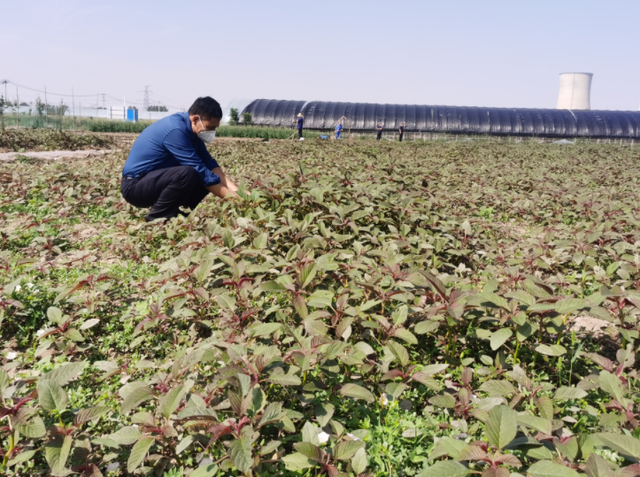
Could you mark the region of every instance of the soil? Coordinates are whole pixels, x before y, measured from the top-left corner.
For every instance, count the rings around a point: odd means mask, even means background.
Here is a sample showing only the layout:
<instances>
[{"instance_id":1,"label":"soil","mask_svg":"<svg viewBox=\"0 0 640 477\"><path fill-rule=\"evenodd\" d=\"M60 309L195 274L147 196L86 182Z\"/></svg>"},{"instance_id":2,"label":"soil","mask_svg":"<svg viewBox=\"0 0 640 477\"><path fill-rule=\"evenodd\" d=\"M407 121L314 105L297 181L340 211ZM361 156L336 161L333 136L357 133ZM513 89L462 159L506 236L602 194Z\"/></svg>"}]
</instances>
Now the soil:
<instances>
[{"instance_id":1,"label":"soil","mask_svg":"<svg viewBox=\"0 0 640 477\"><path fill-rule=\"evenodd\" d=\"M618 336L618 332L613 323L600 319L585 315L581 315L574 318L570 326L570 331L575 331L578 335L587 333L592 334L595 339L600 338L606 335L608 335L615 340Z\"/></svg>"},{"instance_id":2,"label":"soil","mask_svg":"<svg viewBox=\"0 0 640 477\"><path fill-rule=\"evenodd\" d=\"M63 158L85 158L94 157L115 152L112 150L78 150L74 151L49 151L17 152L0 153L0 161L8 161L17 159L19 157L26 157L45 160L55 160Z\"/></svg>"}]
</instances>

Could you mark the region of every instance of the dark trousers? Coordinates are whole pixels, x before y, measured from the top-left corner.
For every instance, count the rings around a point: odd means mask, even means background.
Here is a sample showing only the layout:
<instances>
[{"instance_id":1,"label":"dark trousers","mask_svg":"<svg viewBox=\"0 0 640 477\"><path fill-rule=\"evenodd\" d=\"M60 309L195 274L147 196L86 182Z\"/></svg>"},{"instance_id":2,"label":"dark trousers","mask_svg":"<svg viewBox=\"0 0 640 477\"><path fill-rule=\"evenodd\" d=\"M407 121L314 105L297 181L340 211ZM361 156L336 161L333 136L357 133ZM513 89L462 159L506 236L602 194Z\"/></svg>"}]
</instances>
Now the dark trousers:
<instances>
[{"instance_id":1,"label":"dark trousers","mask_svg":"<svg viewBox=\"0 0 640 477\"><path fill-rule=\"evenodd\" d=\"M380 140L382 135L382 131L377 131L377 135L376 139L379 140Z\"/></svg>"},{"instance_id":2,"label":"dark trousers","mask_svg":"<svg viewBox=\"0 0 640 477\"><path fill-rule=\"evenodd\" d=\"M138 208L151 208L146 218L148 222L159 218L170 219L180 214L186 215L180 211L178 207L185 207L193 210L206 197L209 192L204 186L200 177L196 170L190 166L178 166L169 168L152 171L140 178L134 179L123 178L121 185L121 192L125 201Z\"/></svg>"},{"instance_id":3,"label":"dark trousers","mask_svg":"<svg viewBox=\"0 0 640 477\"><path fill-rule=\"evenodd\" d=\"M403 134L399 134L399 142L402 142L403 138Z\"/></svg>"},{"instance_id":4,"label":"dark trousers","mask_svg":"<svg viewBox=\"0 0 640 477\"><path fill-rule=\"evenodd\" d=\"M303 135L302 129L298 129L298 133L300 139L301 137L302 139Z\"/></svg>"}]
</instances>

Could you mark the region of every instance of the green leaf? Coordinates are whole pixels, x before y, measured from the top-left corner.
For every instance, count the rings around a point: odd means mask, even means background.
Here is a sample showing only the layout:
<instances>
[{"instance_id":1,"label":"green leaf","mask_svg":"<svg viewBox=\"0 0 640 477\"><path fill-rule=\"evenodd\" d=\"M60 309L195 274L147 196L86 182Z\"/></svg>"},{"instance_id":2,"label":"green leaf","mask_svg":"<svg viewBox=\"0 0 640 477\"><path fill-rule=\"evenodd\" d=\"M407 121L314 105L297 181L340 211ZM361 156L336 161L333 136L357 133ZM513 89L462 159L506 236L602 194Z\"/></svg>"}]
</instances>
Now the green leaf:
<instances>
[{"instance_id":1,"label":"green leaf","mask_svg":"<svg viewBox=\"0 0 640 477\"><path fill-rule=\"evenodd\" d=\"M262 323L248 328L249 335L254 337L269 336L283 327L280 323Z\"/></svg>"},{"instance_id":2,"label":"green leaf","mask_svg":"<svg viewBox=\"0 0 640 477\"><path fill-rule=\"evenodd\" d=\"M396 399L408 388L407 384L399 382L393 382L385 385L385 393L391 396Z\"/></svg>"},{"instance_id":3,"label":"green leaf","mask_svg":"<svg viewBox=\"0 0 640 477\"><path fill-rule=\"evenodd\" d=\"M315 278L317 271L317 267L315 263L311 263L303 268L300 273L301 288L306 288L311 282Z\"/></svg>"},{"instance_id":4,"label":"green leaf","mask_svg":"<svg viewBox=\"0 0 640 477\"><path fill-rule=\"evenodd\" d=\"M357 399L363 400L369 403L374 403L375 399L374 395L368 390L361 386L352 383L348 383L343 386L340 390L341 395Z\"/></svg>"},{"instance_id":5,"label":"green leaf","mask_svg":"<svg viewBox=\"0 0 640 477\"><path fill-rule=\"evenodd\" d=\"M485 425L485 431L489 442L500 450L514 439L517 432L517 416L515 412L506 406L502 405L493 408L489 413L488 420Z\"/></svg>"},{"instance_id":6,"label":"green leaf","mask_svg":"<svg viewBox=\"0 0 640 477\"><path fill-rule=\"evenodd\" d=\"M368 465L368 461L366 452L364 446L363 448L358 449L351 460L351 464L352 468L357 475L362 474L366 469Z\"/></svg>"},{"instance_id":7,"label":"green leaf","mask_svg":"<svg viewBox=\"0 0 640 477\"><path fill-rule=\"evenodd\" d=\"M609 433L599 433L595 435L600 442L604 445L623 455L628 460L636 462L640 461L640 440L626 435Z\"/></svg>"},{"instance_id":8,"label":"green leaf","mask_svg":"<svg viewBox=\"0 0 640 477\"><path fill-rule=\"evenodd\" d=\"M130 474L138 467L142 464L149 450L156 440L153 437L143 436L136 443L131 450L131 452L127 464L127 470Z\"/></svg>"},{"instance_id":9,"label":"green leaf","mask_svg":"<svg viewBox=\"0 0 640 477\"><path fill-rule=\"evenodd\" d=\"M426 320L420 322L415 326L414 330L416 334L420 335L425 334L431 332L435 330L440 326L441 322L434 320Z\"/></svg>"},{"instance_id":10,"label":"green leaf","mask_svg":"<svg viewBox=\"0 0 640 477\"><path fill-rule=\"evenodd\" d=\"M499 396L501 397L506 395L515 394L517 391L513 385L509 381L503 380L490 380L485 382L480 386L480 390L486 392L492 396Z\"/></svg>"},{"instance_id":11,"label":"green leaf","mask_svg":"<svg viewBox=\"0 0 640 477\"><path fill-rule=\"evenodd\" d=\"M188 477L214 477L218 472L219 468L216 464L212 463L213 464L203 465L194 470Z\"/></svg>"},{"instance_id":12,"label":"green leaf","mask_svg":"<svg viewBox=\"0 0 640 477\"><path fill-rule=\"evenodd\" d=\"M224 245L229 249L233 249L233 248L235 244L235 240L233 234L231 230L225 228L222 232L222 236Z\"/></svg>"},{"instance_id":13,"label":"green leaf","mask_svg":"<svg viewBox=\"0 0 640 477\"><path fill-rule=\"evenodd\" d=\"M486 304L484 303L489 303L494 305L499 308L502 308L506 310L509 310L508 302L502 297L496 294L488 292L483 291L476 296L476 299L481 299L481 303Z\"/></svg>"},{"instance_id":14,"label":"green leaf","mask_svg":"<svg viewBox=\"0 0 640 477\"><path fill-rule=\"evenodd\" d=\"M586 465L586 472L588 477L614 477L614 474L610 466L605 459L598 455L592 452L587 460Z\"/></svg>"},{"instance_id":15,"label":"green leaf","mask_svg":"<svg viewBox=\"0 0 640 477\"><path fill-rule=\"evenodd\" d=\"M280 420L283 415L282 406L282 402L273 402L266 407L259 424L259 428L270 423Z\"/></svg>"},{"instance_id":16,"label":"green leaf","mask_svg":"<svg viewBox=\"0 0 640 477\"><path fill-rule=\"evenodd\" d=\"M328 403L322 403L316 404L315 409L315 413L316 419L320 425L322 427L326 426L331 419L335 411L335 407L333 404L326 402Z\"/></svg>"},{"instance_id":17,"label":"green leaf","mask_svg":"<svg viewBox=\"0 0 640 477\"><path fill-rule=\"evenodd\" d=\"M456 402L454 397L451 394L446 393L433 396L428 400L429 403L435 406L446 408L454 408Z\"/></svg>"},{"instance_id":18,"label":"green leaf","mask_svg":"<svg viewBox=\"0 0 640 477\"><path fill-rule=\"evenodd\" d=\"M41 376L38 382L45 380L49 380L63 386L71 381L82 372L86 364L85 360L80 362L75 362L67 363Z\"/></svg>"},{"instance_id":19,"label":"green leaf","mask_svg":"<svg viewBox=\"0 0 640 477\"><path fill-rule=\"evenodd\" d=\"M438 440L433 449L429 455L429 460L434 460L439 458L443 456L449 456L455 460L462 450L467 447L467 443L461 440L456 439L447 436Z\"/></svg>"},{"instance_id":20,"label":"green leaf","mask_svg":"<svg viewBox=\"0 0 640 477\"><path fill-rule=\"evenodd\" d=\"M573 387L561 387L556 390L554 396L554 400L564 400L581 399L587 396L587 392L582 389Z\"/></svg>"},{"instance_id":21,"label":"green leaf","mask_svg":"<svg viewBox=\"0 0 640 477\"><path fill-rule=\"evenodd\" d=\"M605 370L602 370L599 376L599 380L600 388L604 391L608 393L615 399L621 402L624 400L625 391L619 378L615 375Z\"/></svg>"},{"instance_id":22,"label":"green leaf","mask_svg":"<svg viewBox=\"0 0 640 477\"><path fill-rule=\"evenodd\" d=\"M15 465L31 460L36 453L35 449L30 451L20 452L17 456L7 462L7 467L12 467Z\"/></svg>"},{"instance_id":23,"label":"green leaf","mask_svg":"<svg viewBox=\"0 0 640 477\"><path fill-rule=\"evenodd\" d=\"M63 317L63 313L62 312L59 308L55 307L49 307L47 310L47 316L50 321L58 325L62 324Z\"/></svg>"},{"instance_id":24,"label":"green leaf","mask_svg":"<svg viewBox=\"0 0 640 477\"><path fill-rule=\"evenodd\" d=\"M287 386L297 386L302 384L300 377L290 370L290 373L285 374L282 368L277 368L269 375L268 381L278 385Z\"/></svg>"},{"instance_id":25,"label":"green leaf","mask_svg":"<svg viewBox=\"0 0 640 477\"><path fill-rule=\"evenodd\" d=\"M260 289L264 291L278 292L287 291L287 290L283 285L279 283L274 280L272 280L272 281L264 283L260 285Z\"/></svg>"},{"instance_id":26,"label":"green leaf","mask_svg":"<svg viewBox=\"0 0 640 477\"><path fill-rule=\"evenodd\" d=\"M333 450L333 454L335 459L340 460L348 460L352 458L359 449L363 449L365 447L365 443L362 441L342 441L335 446Z\"/></svg>"},{"instance_id":27,"label":"green leaf","mask_svg":"<svg viewBox=\"0 0 640 477\"><path fill-rule=\"evenodd\" d=\"M318 446L313 444L310 442L298 442L293 445L294 449L299 452L308 458L315 461L320 463L324 461L325 452L321 450Z\"/></svg>"},{"instance_id":28,"label":"green leaf","mask_svg":"<svg viewBox=\"0 0 640 477\"><path fill-rule=\"evenodd\" d=\"M286 469L294 472L306 469L311 468L317 465L315 461L310 459L304 455L298 452L294 452L296 453L289 454L285 456L281 459L285 464Z\"/></svg>"},{"instance_id":29,"label":"green leaf","mask_svg":"<svg viewBox=\"0 0 640 477\"><path fill-rule=\"evenodd\" d=\"M408 352L404 346L397 342L392 340L388 340L387 347L399 362L402 366L406 366L409 362L409 356Z\"/></svg>"},{"instance_id":30,"label":"green leaf","mask_svg":"<svg viewBox=\"0 0 640 477\"><path fill-rule=\"evenodd\" d=\"M398 328L393 332L392 336L401 339L407 343L414 345L419 343L415 335L408 330L404 328Z\"/></svg>"},{"instance_id":31,"label":"green leaf","mask_svg":"<svg viewBox=\"0 0 640 477\"><path fill-rule=\"evenodd\" d=\"M555 307L555 311L560 314L567 314L584 308L588 308L591 306L586 300L582 299L570 298L562 299L556 302Z\"/></svg>"},{"instance_id":32,"label":"green leaf","mask_svg":"<svg viewBox=\"0 0 640 477\"><path fill-rule=\"evenodd\" d=\"M510 298L514 298L524 304L530 306L536 303L536 298L531 295L523 290L515 290L505 294L505 297Z\"/></svg>"},{"instance_id":33,"label":"green leaf","mask_svg":"<svg viewBox=\"0 0 640 477\"><path fill-rule=\"evenodd\" d=\"M119 391L120 395L124 398L121 408L121 414L126 414L143 402L154 397L151 388L142 382L136 382L132 383L129 383Z\"/></svg>"},{"instance_id":34,"label":"green leaf","mask_svg":"<svg viewBox=\"0 0 640 477\"><path fill-rule=\"evenodd\" d=\"M46 428L43 420L39 416L35 416L25 422L15 423L15 427L19 434L23 436L31 439L44 437L46 433Z\"/></svg>"},{"instance_id":35,"label":"green leaf","mask_svg":"<svg viewBox=\"0 0 640 477\"><path fill-rule=\"evenodd\" d=\"M133 426L127 426L120 429L114 433L108 436L107 438L115 442L119 445L130 445L137 441L141 436L141 434L138 428Z\"/></svg>"},{"instance_id":36,"label":"green leaf","mask_svg":"<svg viewBox=\"0 0 640 477\"><path fill-rule=\"evenodd\" d=\"M441 372L448 368L449 364L432 364L430 365L425 366L419 371L422 373L427 376L430 376Z\"/></svg>"},{"instance_id":37,"label":"green leaf","mask_svg":"<svg viewBox=\"0 0 640 477\"><path fill-rule=\"evenodd\" d=\"M543 460L535 463L532 466L528 468L527 473L533 477L579 477L579 474L575 470L560 464L547 460Z\"/></svg>"},{"instance_id":38,"label":"green leaf","mask_svg":"<svg viewBox=\"0 0 640 477\"><path fill-rule=\"evenodd\" d=\"M567 349L560 345L553 345L549 346L544 344L540 345L536 348L536 351L544 355L551 356L561 356L567 353Z\"/></svg>"},{"instance_id":39,"label":"green leaf","mask_svg":"<svg viewBox=\"0 0 640 477\"><path fill-rule=\"evenodd\" d=\"M550 435L552 431L552 424L549 420L539 417L527 414L517 415L517 422L519 425L534 429L547 435Z\"/></svg>"},{"instance_id":40,"label":"green leaf","mask_svg":"<svg viewBox=\"0 0 640 477\"><path fill-rule=\"evenodd\" d=\"M189 390L187 386L176 386L166 393L159 401L159 411L164 417L168 419L173 412L177 409L180 403L184 396Z\"/></svg>"},{"instance_id":41,"label":"green leaf","mask_svg":"<svg viewBox=\"0 0 640 477\"><path fill-rule=\"evenodd\" d=\"M79 329L82 330L90 329L91 328L99 323L100 323L100 319L96 318L94 318L86 321L81 325Z\"/></svg>"},{"instance_id":42,"label":"green leaf","mask_svg":"<svg viewBox=\"0 0 640 477\"><path fill-rule=\"evenodd\" d=\"M257 249L262 249L266 248L268 241L268 234L266 233L260 233L253 241L253 247Z\"/></svg>"},{"instance_id":43,"label":"green leaf","mask_svg":"<svg viewBox=\"0 0 640 477\"><path fill-rule=\"evenodd\" d=\"M84 341L84 337L83 336L78 330L74 328L69 328L64 334L65 337L70 340L76 342L80 342Z\"/></svg>"},{"instance_id":44,"label":"green leaf","mask_svg":"<svg viewBox=\"0 0 640 477\"><path fill-rule=\"evenodd\" d=\"M250 437L244 436L231 442L229 446L229 454L236 468L241 472L245 473L251 470L254 464L254 460L252 454L252 441Z\"/></svg>"},{"instance_id":45,"label":"green leaf","mask_svg":"<svg viewBox=\"0 0 640 477\"><path fill-rule=\"evenodd\" d=\"M10 378L8 374L4 369L0 368L0 396L2 396L3 391L8 387L10 382L11 382Z\"/></svg>"},{"instance_id":46,"label":"green leaf","mask_svg":"<svg viewBox=\"0 0 640 477\"><path fill-rule=\"evenodd\" d=\"M65 470L66 462L69 456L73 439L71 435L65 436L57 435L45 444L45 458L51 469L54 474L60 474Z\"/></svg>"},{"instance_id":47,"label":"green leaf","mask_svg":"<svg viewBox=\"0 0 640 477\"><path fill-rule=\"evenodd\" d=\"M491 334L490 343L491 348L495 351L501 347L513 334L512 330L509 328L503 328Z\"/></svg>"},{"instance_id":48,"label":"green leaf","mask_svg":"<svg viewBox=\"0 0 640 477\"><path fill-rule=\"evenodd\" d=\"M179 455L184 451L193 443L195 439L195 435L187 435L179 442L175 448L175 452L178 456Z\"/></svg>"},{"instance_id":49,"label":"green leaf","mask_svg":"<svg viewBox=\"0 0 640 477\"><path fill-rule=\"evenodd\" d=\"M448 460L446 461L441 461L436 463L432 466L424 470L417 475L417 477L465 477L470 474L470 470L459 462Z\"/></svg>"},{"instance_id":50,"label":"green leaf","mask_svg":"<svg viewBox=\"0 0 640 477\"><path fill-rule=\"evenodd\" d=\"M232 295L226 294L218 295L215 299L216 302L221 308L234 312L236 308L236 300Z\"/></svg>"},{"instance_id":51,"label":"green leaf","mask_svg":"<svg viewBox=\"0 0 640 477\"><path fill-rule=\"evenodd\" d=\"M294 295L292 299L292 303L296 311L302 318L306 318L308 315L308 309L304 297L301 295Z\"/></svg>"},{"instance_id":52,"label":"green leaf","mask_svg":"<svg viewBox=\"0 0 640 477\"><path fill-rule=\"evenodd\" d=\"M309 421L306 421L301 431L302 442L307 442L319 446L320 444L318 434L318 428Z\"/></svg>"},{"instance_id":53,"label":"green leaf","mask_svg":"<svg viewBox=\"0 0 640 477\"><path fill-rule=\"evenodd\" d=\"M68 400L68 396L65 390L56 382L50 380L38 381L37 387L39 402L44 409L48 411L62 411L67 408Z\"/></svg>"},{"instance_id":54,"label":"green leaf","mask_svg":"<svg viewBox=\"0 0 640 477\"><path fill-rule=\"evenodd\" d=\"M261 447L260 451L260 455L267 455L273 452L281 445L281 441L273 440L268 442L268 443Z\"/></svg>"},{"instance_id":55,"label":"green leaf","mask_svg":"<svg viewBox=\"0 0 640 477\"><path fill-rule=\"evenodd\" d=\"M76 415L74 419L74 425L79 426L85 423L98 418L110 411L110 408L106 406L96 406L85 409L79 411Z\"/></svg>"}]
</instances>

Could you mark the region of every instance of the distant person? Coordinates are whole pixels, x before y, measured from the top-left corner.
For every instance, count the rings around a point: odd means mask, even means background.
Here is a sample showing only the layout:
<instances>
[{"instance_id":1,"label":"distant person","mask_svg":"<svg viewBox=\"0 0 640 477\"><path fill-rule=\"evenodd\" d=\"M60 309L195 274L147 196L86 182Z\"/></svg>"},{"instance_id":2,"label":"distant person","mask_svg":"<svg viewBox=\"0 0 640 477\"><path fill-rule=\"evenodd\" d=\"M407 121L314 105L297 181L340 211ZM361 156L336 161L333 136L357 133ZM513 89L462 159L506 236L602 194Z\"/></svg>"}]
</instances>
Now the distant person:
<instances>
[{"instance_id":1,"label":"distant person","mask_svg":"<svg viewBox=\"0 0 640 477\"><path fill-rule=\"evenodd\" d=\"M403 138L404 131L405 125L406 124L402 123L401 124L399 128L399 142L402 142Z\"/></svg>"},{"instance_id":2,"label":"distant person","mask_svg":"<svg viewBox=\"0 0 640 477\"><path fill-rule=\"evenodd\" d=\"M297 127L299 138L302 139L303 137L303 132L304 118L302 114L300 112L297 116Z\"/></svg>"},{"instance_id":3,"label":"distant person","mask_svg":"<svg viewBox=\"0 0 640 477\"><path fill-rule=\"evenodd\" d=\"M188 112L173 114L153 123L145 129L136 140L125 163L122 173L121 194L126 201L137 208L151 208L145 219L148 222L157 219L171 219L179 214L187 215L178 208L185 207L193 210L210 192L221 198L236 195L237 187L224 173L208 151L205 144L212 142L223 115L222 110L218 102L210 97L201 97L196 99Z\"/></svg>"},{"instance_id":4,"label":"distant person","mask_svg":"<svg viewBox=\"0 0 640 477\"><path fill-rule=\"evenodd\" d=\"M377 133L376 140L380 140L382 136L382 134L383 128L382 123L379 122L376 129L377 131Z\"/></svg>"},{"instance_id":5,"label":"distant person","mask_svg":"<svg viewBox=\"0 0 640 477\"><path fill-rule=\"evenodd\" d=\"M343 129L341 122L338 122L335 128L335 134L336 139L341 139L341 133Z\"/></svg>"}]
</instances>

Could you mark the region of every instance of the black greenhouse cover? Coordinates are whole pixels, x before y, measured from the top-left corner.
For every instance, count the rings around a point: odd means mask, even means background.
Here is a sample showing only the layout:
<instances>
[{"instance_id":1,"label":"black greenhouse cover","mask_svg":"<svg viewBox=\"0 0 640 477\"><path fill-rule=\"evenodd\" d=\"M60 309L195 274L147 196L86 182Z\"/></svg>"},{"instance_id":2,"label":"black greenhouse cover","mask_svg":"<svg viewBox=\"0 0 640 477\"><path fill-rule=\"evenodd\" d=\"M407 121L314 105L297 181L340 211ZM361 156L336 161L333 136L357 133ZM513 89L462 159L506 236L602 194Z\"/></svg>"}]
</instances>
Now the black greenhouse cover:
<instances>
[{"instance_id":1,"label":"black greenhouse cover","mask_svg":"<svg viewBox=\"0 0 640 477\"><path fill-rule=\"evenodd\" d=\"M297 101L258 99L248 105L243 111L251 113L253 125L294 128L298 113L303 113L305 129L326 130L333 129L340 118L346 118L351 130L357 132L374 131L378 122L382 122L384 130L397 130L404 121L406 132L503 135L512 136L619 138L640 139L640 111L614 111L502 108L407 105L309 101Z\"/></svg>"}]
</instances>

